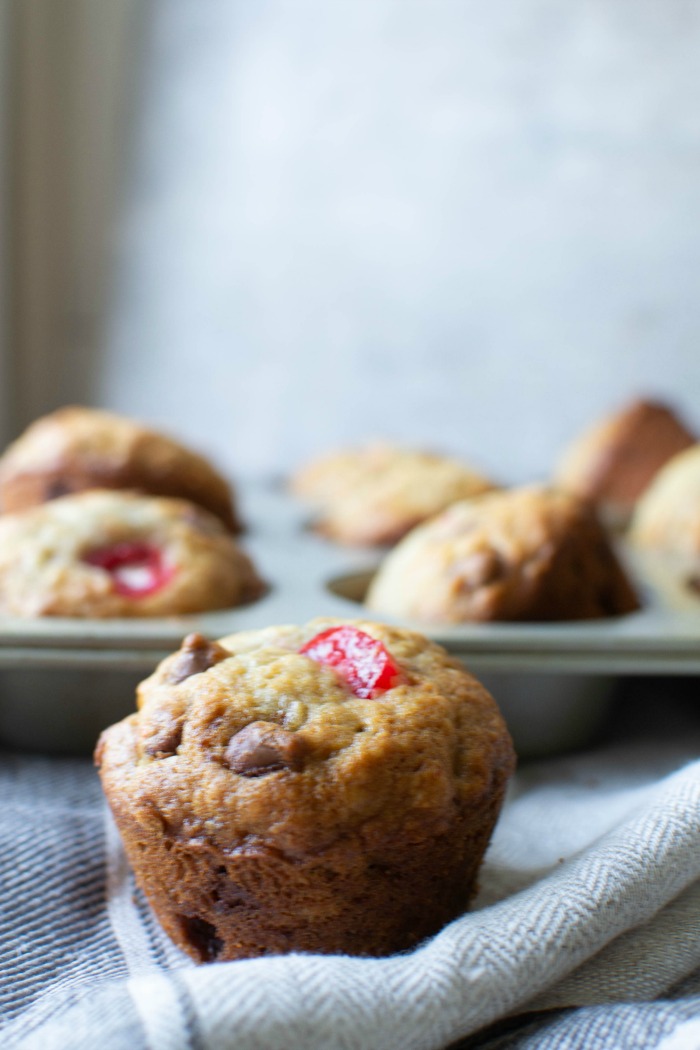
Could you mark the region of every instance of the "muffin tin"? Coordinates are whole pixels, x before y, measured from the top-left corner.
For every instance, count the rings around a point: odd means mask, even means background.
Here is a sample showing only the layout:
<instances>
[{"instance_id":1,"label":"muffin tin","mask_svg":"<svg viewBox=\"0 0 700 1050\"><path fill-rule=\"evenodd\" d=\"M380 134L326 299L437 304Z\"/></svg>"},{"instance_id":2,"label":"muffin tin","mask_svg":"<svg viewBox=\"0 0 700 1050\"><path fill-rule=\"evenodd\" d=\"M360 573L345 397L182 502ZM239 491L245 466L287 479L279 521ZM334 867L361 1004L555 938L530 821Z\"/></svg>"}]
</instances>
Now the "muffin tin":
<instances>
[{"instance_id":1,"label":"muffin tin","mask_svg":"<svg viewBox=\"0 0 700 1050\"><path fill-rule=\"evenodd\" d=\"M360 600L382 553L339 547L320 538L309 528L303 507L289 497L280 484L243 486L241 500L248 530L243 542L270 588L262 598L249 606L186 617L130 620L0 619L0 741L6 745L44 752L89 752L102 728L133 710L135 685L192 630L216 638L232 632L288 622L302 622L320 615L377 618L364 610ZM549 754L581 744L595 732L605 714L615 676L623 674L700 674L700 596L673 582L654 561L639 562L623 551L644 603L640 611L612 620L549 624L469 624L450 627L409 623L462 659L490 687L506 715L520 755Z\"/></svg>"}]
</instances>

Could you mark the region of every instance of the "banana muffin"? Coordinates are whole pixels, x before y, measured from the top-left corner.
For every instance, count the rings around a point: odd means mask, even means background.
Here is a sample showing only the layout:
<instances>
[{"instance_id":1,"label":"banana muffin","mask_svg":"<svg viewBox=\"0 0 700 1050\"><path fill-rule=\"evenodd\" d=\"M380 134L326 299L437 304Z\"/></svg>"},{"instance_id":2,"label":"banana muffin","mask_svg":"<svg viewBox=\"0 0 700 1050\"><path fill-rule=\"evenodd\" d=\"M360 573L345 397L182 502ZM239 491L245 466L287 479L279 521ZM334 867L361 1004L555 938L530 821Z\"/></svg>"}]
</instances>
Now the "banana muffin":
<instances>
[{"instance_id":1,"label":"banana muffin","mask_svg":"<svg viewBox=\"0 0 700 1050\"><path fill-rule=\"evenodd\" d=\"M291 478L290 489L298 497L316 506L321 507L332 501L356 484L380 474L395 460L399 450L387 443L376 441L359 448L334 451L315 459L298 470Z\"/></svg>"},{"instance_id":2,"label":"banana muffin","mask_svg":"<svg viewBox=\"0 0 700 1050\"><path fill-rule=\"evenodd\" d=\"M671 408L655 401L638 400L585 431L565 452L555 474L555 482L560 488L597 503L606 520L613 526L626 525L638 499L664 464L697 440Z\"/></svg>"},{"instance_id":3,"label":"banana muffin","mask_svg":"<svg viewBox=\"0 0 700 1050\"><path fill-rule=\"evenodd\" d=\"M186 499L203 507L219 518L231 532L241 531L231 487L206 459L168 437L144 427L132 420L105 411L71 405L35 421L0 457L0 507L4 513L19 511L61 496L89 489L128 489L151 495Z\"/></svg>"},{"instance_id":4,"label":"banana muffin","mask_svg":"<svg viewBox=\"0 0 700 1050\"><path fill-rule=\"evenodd\" d=\"M471 497L494 488L494 484L463 463L432 453L400 449L387 445L372 445L362 449L330 455L311 464L298 473L292 481L292 490L321 508L314 526L324 535L341 543L361 545L386 545L395 543L412 528L457 500Z\"/></svg>"},{"instance_id":5,"label":"banana muffin","mask_svg":"<svg viewBox=\"0 0 700 1050\"><path fill-rule=\"evenodd\" d=\"M683 559L700 560L700 443L673 457L659 473L638 504L632 519L629 535L635 545Z\"/></svg>"},{"instance_id":6,"label":"banana muffin","mask_svg":"<svg viewBox=\"0 0 700 1050\"><path fill-rule=\"evenodd\" d=\"M264 588L252 564L220 520L202 508L183 500L150 497L124 492L94 490L60 498L34 508L0 517L0 614L19 616L110 617L167 616L235 606L259 596Z\"/></svg>"},{"instance_id":7,"label":"banana muffin","mask_svg":"<svg viewBox=\"0 0 700 1050\"><path fill-rule=\"evenodd\" d=\"M484 496L455 504L408 535L384 560L372 582L366 600L367 607L382 614L431 623L456 623L466 621L544 621L589 619L623 614L638 608L639 602L591 506L571 495L534 486Z\"/></svg>"},{"instance_id":8,"label":"banana muffin","mask_svg":"<svg viewBox=\"0 0 700 1050\"><path fill-rule=\"evenodd\" d=\"M296 951L378 956L410 948L460 914L475 892L477 872L497 818L514 759L511 741L494 701L483 687L441 648L416 633L369 622L320 619L301 627L285 626L243 632L212 642L193 634L138 689L138 712L105 731L95 751L103 786L136 878L164 929L180 947L198 961L226 960Z\"/></svg>"}]
</instances>

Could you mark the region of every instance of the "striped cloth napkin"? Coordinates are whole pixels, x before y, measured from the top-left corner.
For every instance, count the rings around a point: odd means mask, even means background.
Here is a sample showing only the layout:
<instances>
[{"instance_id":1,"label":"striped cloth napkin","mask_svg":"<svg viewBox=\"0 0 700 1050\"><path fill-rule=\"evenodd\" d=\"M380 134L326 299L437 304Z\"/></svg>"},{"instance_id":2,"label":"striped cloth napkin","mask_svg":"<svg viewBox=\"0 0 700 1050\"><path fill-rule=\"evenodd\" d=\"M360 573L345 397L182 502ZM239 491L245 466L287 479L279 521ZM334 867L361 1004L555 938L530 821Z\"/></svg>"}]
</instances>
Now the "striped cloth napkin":
<instances>
[{"instance_id":1,"label":"striped cloth napkin","mask_svg":"<svg viewBox=\"0 0 700 1050\"><path fill-rule=\"evenodd\" d=\"M685 733L680 741L642 740L524 767L517 776L482 870L480 894L472 910L413 952L380 960L296 955L196 967L167 941L136 889L89 762L0 755L0 957L2 961L0 1044L5 1050L52 1050L64 1047L107 1050L291 1050L434 1050L453 1045L465 1048L655 1048L673 1050L700 1045L700 763L696 761L698 736Z\"/></svg>"}]
</instances>

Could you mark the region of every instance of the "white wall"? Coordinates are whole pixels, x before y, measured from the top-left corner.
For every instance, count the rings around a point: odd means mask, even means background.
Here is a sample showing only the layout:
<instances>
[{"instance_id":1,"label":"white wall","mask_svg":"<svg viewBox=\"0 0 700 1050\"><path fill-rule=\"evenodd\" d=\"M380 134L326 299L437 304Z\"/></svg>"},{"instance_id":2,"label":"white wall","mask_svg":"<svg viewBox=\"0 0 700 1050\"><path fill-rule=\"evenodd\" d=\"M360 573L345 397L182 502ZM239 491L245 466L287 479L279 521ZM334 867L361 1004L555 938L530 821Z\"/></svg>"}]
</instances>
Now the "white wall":
<instances>
[{"instance_id":1,"label":"white wall","mask_svg":"<svg viewBox=\"0 0 700 1050\"><path fill-rule=\"evenodd\" d=\"M360 0L156 0L135 169L121 248L121 277L114 293L108 347L93 387L94 400L172 427L241 472L275 471L327 445L379 434L461 451L507 480L545 474L560 443L600 412L643 390L675 398L700 427L700 107L700 5L690 0Z\"/></svg>"}]
</instances>

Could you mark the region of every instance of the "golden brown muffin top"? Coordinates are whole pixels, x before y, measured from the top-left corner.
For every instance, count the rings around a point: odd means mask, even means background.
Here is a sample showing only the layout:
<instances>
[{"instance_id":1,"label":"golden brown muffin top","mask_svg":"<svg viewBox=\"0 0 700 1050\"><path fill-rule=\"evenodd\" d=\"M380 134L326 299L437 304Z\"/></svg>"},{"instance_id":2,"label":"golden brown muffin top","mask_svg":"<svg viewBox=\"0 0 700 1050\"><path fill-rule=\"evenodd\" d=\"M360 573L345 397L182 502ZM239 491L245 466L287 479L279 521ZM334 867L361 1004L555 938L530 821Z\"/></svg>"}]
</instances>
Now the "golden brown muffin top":
<instances>
[{"instance_id":1,"label":"golden brown muffin top","mask_svg":"<svg viewBox=\"0 0 700 1050\"><path fill-rule=\"evenodd\" d=\"M633 542L642 547L650 548L683 558L697 559L700 554L700 444L697 444L673 457L658 474L639 502L632 519L629 535Z\"/></svg>"},{"instance_id":2,"label":"golden brown muffin top","mask_svg":"<svg viewBox=\"0 0 700 1050\"><path fill-rule=\"evenodd\" d=\"M400 451L389 443L377 441L358 448L332 451L313 460L295 472L290 481L290 489L297 496L317 506L323 506L332 501L349 488L380 473L393 463Z\"/></svg>"},{"instance_id":3,"label":"golden brown muffin top","mask_svg":"<svg viewBox=\"0 0 700 1050\"><path fill-rule=\"evenodd\" d=\"M0 614L28 617L45 616L100 617L164 616L237 605L260 594L263 586L252 565L218 518L190 502L142 496L126 492L94 490L58 499L23 512L0 517Z\"/></svg>"},{"instance_id":4,"label":"golden brown muffin top","mask_svg":"<svg viewBox=\"0 0 700 1050\"><path fill-rule=\"evenodd\" d=\"M432 453L395 448L387 445L375 445L353 452L345 452L325 457L296 475L293 485L294 490L320 505L322 509L316 523L318 530L328 537L343 543L366 545L394 543L413 527L457 500L474 496L493 488L493 484L467 465L450 458Z\"/></svg>"},{"instance_id":5,"label":"golden brown muffin top","mask_svg":"<svg viewBox=\"0 0 700 1050\"><path fill-rule=\"evenodd\" d=\"M369 852L375 840L384 844L399 820L409 839L412 813L420 830L427 820L445 821L453 808L466 798L487 800L494 775L513 768L512 746L496 705L484 688L442 649L416 633L362 620L318 619L303 627L283 626L236 634L212 643L193 635L138 689L139 712L103 733L97 756L112 805L121 798L148 821L155 810L168 833L199 837L225 850L260 838L291 856L322 849L360 827ZM344 628L380 643L398 673L393 685L365 698L357 695L344 673L299 651L320 633Z\"/></svg>"},{"instance_id":6,"label":"golden brown muffin top","mask_svg":"<svg viewBox=\"0 0 700 1050\"><path fill-rule=\"evenodd\" d=\"M556 483L563 489L607 505L621 517L627 515L660 468L673 456L694 443L696 439L670 407L655 401L637 400L623 409L601 420L578 437L564 453L555 473Z\"/></svg>"},{"instance_id":7,"label":"golden brown muffin top","mask_svg":"<svg viewBox=\"0 0 700 1050\"><path fill-rule=\"evenodd\" d=\"M426 622L449 623L486 620L537 620L580 619L629 612L639 605L590 506L572 495L538 486L529 486L454 504L438 516L411 532L384 560L367 594L367 606L377 612Z\"/></svg>"},{"instance_id":8,"label":"golden brown muffin top","mask_svg":"<svg viewBox=\"0 0 700 1050\"><path fill-rule=\"evenodd\" d=\"M52 479L55 492L62 494L88 488L134 488L149 494L187 498L204 506L223 520L230 529L235 526L230 486L205 458L167 436L147 428L133 420L110 412L78 406L67 406L37 420L8 448L0 459L0 488L7 510L25 509L11 503L14 498L30 499L35 503L52 497L51 486L44 495L39 488L27 496L27 481L45 476ZM9 492L10 486L17 487L20 481L25 482L20 498Z\"/></svg>"}]
</instances>

